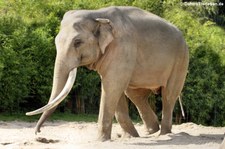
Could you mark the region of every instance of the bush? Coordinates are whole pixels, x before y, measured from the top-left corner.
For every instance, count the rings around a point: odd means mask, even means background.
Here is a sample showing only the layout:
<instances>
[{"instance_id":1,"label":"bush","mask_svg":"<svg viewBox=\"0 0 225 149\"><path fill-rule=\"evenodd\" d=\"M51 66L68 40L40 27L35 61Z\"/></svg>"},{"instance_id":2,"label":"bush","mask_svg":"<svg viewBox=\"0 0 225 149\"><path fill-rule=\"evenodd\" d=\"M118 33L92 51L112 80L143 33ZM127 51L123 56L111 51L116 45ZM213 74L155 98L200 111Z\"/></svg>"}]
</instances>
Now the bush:
<instances>
[{"instance_id":1,"label":"bush","mask_svg":"<svg viewBox=\"0 0 225 149\"><path fill-rule=\"evenodd\" d=\"M16 111L21 110L18 105L22 102L24 102L24 98L29 94L29 89L28 85L30 82L31 75L27 75L33 73L33 68L31 63L26 63L32 59L29 55L24 56L25 48L26 46L25 39L28 34L26 26L20 19L8 16L6 17L1 17L0 20L1 24L0 25L1 30L0 31L0 41L1 55L0 62L1 70L0 83L1 81L0 88L0 96L1 98L0 103L0 107L1 111Z\"/></svg>"}]
</instances>

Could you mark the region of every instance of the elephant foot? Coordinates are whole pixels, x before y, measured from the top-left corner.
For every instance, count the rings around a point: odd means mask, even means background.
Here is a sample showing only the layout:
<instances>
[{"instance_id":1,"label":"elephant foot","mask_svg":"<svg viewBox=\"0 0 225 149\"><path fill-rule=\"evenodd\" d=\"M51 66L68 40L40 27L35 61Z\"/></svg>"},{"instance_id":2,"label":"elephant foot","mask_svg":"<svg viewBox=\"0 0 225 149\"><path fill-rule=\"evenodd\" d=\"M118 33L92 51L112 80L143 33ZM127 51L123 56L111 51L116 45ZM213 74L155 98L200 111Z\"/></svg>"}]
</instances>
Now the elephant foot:
<instances>
[{"instance_id":1,"label":"elephant foot","mask_svg":"<svg viewBox=\"0 0 225 149\"><path fill-rule=\"evenodd\" d=\"M159 131L159 128L155 129L150 129L146 130L146 134L149 135L153 134Z\"/></svg>"},{"instance_id":2,"label":"elephant foot","mask_svg":"<svg viewBox=\"0 0 225 149\"><path fill-rule=\"evenodd\" d=\"M123 129L124 129L122 134L121 137L124 138L138 137L139 137L139 135L137 131L132 124L133 127L130 127L128 130L128 127L123 127Z\"/></svg>"},{"instance_id":3,"label":"elephant foot","mask_svg":"<svg viewBox=\"0 0 225 149\"><path fill-rule=\"evenodd\" d=\"M98 136L97 141L103 142L111 140L111 139L110 135L109 135L102 134Z\"/></svg>"},{"instance_id":4,"label":"elephant foot","mask_svg":"<svg viewBox=\"0 0 225 149\"><path fill-rule=\"evenodd\" d=\"M171 125L168 125L169 122L165 123L167 122L162 122L161 126L161 130L160 135L165 135L173 132L171 132L172 127L172 123Z\"/></svg>"},{"instance_id":5,"label":"elephant foot","mask_svg":"<svg viewBox=\"0 0 225 149\"><path fill-rule=\"evenodd\" d=\"M165 135L171 133L172 133L171 130L172 129L161 129L160 135Z\"/></svg>"},{"instance_id":6,"label":"elephant foot","mask_svg":"<svg viewBox=\"0 0 225 149\"><path fill-rule=\"evenodd\" d=\"M146 128L146 135L150 135L155 133L159 131L160 129L159 125L160 124L156 123L153 125L149 126L145 126Z\"/></svg>"},{"instance_id":7,"label":"elephant foot","mask_svg":"<svg viewBox=\"0 0 225 149\"><path fill-rule=\"evenodd\" d=\"M121 136L121 138L126 138L139 137L139 134L137 132L132 134L128 133L129 132L124 132Z\"/></svg>"},{"instance_id":8,"label":"elephant foot","mask_svg":"<svg viewBox=\"0 0 225 149\"><path fill-rule=\"evenodd\" d=\"M141 137L137 134L138 135L132 135L128 133L126 133L126 132L122 134L118 133L117 136L119 138L124 139L136 137Z\"/></svg>"},{"instance_id":9,"label":"elephant foot","mask_svg":"<svg viewBox=\"0 0 225 149\"><path fill-rule=\"evenodd\" d=\"M99 137L98 136L97 141L101 142L110 141L112 139L105 137Z\"/></svg>"}]
</instances>

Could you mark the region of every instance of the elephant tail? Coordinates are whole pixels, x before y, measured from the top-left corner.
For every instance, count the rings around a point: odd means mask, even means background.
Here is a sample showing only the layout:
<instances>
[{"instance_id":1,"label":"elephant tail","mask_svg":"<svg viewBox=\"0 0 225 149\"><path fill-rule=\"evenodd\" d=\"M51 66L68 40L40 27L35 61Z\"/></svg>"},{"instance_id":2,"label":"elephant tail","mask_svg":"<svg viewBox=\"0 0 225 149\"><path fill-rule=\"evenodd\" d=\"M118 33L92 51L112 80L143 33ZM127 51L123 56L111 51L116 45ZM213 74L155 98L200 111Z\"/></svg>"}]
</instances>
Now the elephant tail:
<instances>
[{"instance_id":1,"label":"elephant tail","mask_svg":"<svg viewBox=\"0 0 225 149\"><path fill-rule=\"evenodd\" d=\"M185 119L185 115L183 107L181 95L180 96L179 94L178 99L180 106L183 118Z\"/></svg>"}]
</instances>

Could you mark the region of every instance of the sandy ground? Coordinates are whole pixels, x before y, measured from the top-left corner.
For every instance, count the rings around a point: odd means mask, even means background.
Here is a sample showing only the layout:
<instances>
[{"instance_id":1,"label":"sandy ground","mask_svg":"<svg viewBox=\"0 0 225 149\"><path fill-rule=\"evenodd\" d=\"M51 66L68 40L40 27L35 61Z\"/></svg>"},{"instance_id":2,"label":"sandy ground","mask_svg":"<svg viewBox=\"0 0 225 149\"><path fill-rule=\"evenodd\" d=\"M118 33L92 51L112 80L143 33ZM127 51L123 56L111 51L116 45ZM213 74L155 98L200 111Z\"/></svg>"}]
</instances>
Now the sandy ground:
<instances>
[{"instance_id":1,"label":"sandy ground","mask_svg":"<svg viewBox=\"0 0 225 149\"><path fill-rule=\"evenodd\" d=\"M95 141L97 134L97 123L71 122L66 122L62 121L50 122L45 123L41 133L37 135L34 134L34 127L36 123L18 122L19 121L8 122L4 122L0 121L0 148L25 149L92 149L218 149L223 140L225 131L225 127L206 127L201 125L197 125L193 123L187 123L179 125L173 125L173 133L163 136L159 136L158 132L154 134L150 135L146 135L142 124L134 124L139 133L141 137L137 138L129 138L123 139L119 137L121 133L121 127L117 124L113 124L112 137L112 141L101 142Z\"/></svg>"}]
</instances>

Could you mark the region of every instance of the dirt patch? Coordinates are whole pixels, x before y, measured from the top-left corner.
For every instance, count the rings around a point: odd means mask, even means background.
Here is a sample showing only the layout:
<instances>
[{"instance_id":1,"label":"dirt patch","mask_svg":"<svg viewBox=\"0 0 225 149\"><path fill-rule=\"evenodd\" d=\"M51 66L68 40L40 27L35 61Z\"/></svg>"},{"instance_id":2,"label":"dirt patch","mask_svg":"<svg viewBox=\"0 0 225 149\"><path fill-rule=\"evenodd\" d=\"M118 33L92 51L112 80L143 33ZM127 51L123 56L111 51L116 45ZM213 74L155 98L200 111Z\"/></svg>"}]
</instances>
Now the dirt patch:
<instances>
[{"instance_id":1,"label":"dirt patch","mask_svg":"<svg viewBox=\"0 0 225 149\"><path fill-rule=\"evenodd\" d=\"M50 122L45 123L41 133L36 136L34 132L35 123L17 122L18 121L8 122L4 122L0 121L0 148L30 149L34 148L45 149L68 149L72 148L75 149L101 149L105 148L124 149L181 149L202 149L218 149L223 140L225 131L225 127L206 127L201 125L197 125L193 123L186 123L179 125L173 125L173 133L163 136L159 136L159 132L151 135L145 135L143 125L139 124L134 124L139 133L141 137L137 138L120 138L122 130L118 124L113 124L112 137L112 141L100 142L96 141L97 135L97 124L95 123L66 122L62 121Z\"/></svg>"},{"instance_id":2,"label":"dirt patch","mask_svg":"<svg viewBox=\"0 0 225 149\"><path fill-rule=\"evenodd\" d=\"M60 141L58 140L48 139L40 137L36 138L36 141L43 143L48 143L46 144L51 143L58 143Z\"/></svg>"}]
</instances>

